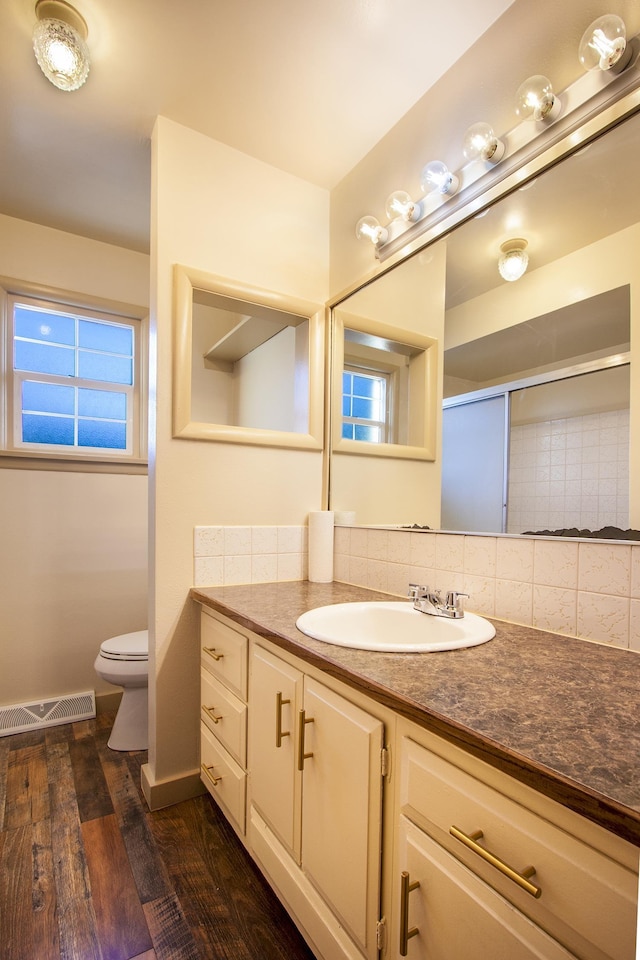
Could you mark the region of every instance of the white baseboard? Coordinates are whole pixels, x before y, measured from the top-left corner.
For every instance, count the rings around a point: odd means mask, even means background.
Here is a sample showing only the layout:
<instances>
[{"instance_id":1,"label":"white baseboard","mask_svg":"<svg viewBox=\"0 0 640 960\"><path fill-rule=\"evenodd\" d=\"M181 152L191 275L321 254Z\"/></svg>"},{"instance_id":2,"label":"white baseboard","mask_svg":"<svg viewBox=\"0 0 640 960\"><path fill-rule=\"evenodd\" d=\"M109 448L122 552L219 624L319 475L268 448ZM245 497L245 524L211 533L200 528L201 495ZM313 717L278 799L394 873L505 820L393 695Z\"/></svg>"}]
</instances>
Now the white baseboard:
<instances>
[{"instance_id":1,"label":"white baseboard","mask_svg":"<svg viewBox=\"0 0 640 960\"><path fill-rule=\"evenodd\" d=\"M141 782L142 790L148 806L151 811L157 810L203 794L206 790L200 778L200 770L167 780L153 782L149 763L141 766Z\"/></svg>"}]
</instances>

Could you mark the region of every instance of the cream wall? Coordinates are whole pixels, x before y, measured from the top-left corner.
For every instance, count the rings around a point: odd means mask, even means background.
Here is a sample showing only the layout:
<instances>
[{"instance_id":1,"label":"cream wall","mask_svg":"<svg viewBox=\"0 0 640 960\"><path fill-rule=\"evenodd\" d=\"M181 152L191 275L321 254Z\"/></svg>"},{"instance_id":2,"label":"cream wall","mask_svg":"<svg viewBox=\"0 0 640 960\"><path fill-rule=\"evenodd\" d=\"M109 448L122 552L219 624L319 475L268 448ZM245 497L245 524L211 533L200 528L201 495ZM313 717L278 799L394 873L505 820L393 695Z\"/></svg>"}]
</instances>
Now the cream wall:
<instances>
[{"instance_id":1,"label":"cream wall","mask_svg":"<svg viewBox=\"0 0 640 960\"><path fill-rule=\"evenodd\" d=\"M0 457L0 704L18 703L94 689L102 693L115 689L98 679L92 666L101 641L107 637L147 626L147 476L8 468ZM144 309L148 301L148 256L4 216L0 216L0 276L86 296L121 301Z\"/></svg>"},{"instance_id":2,"label":"cream wall","mask_svg":"<svg viewBox=\"0 0 640 960\"><path fill-rule=\"evenodd\" d=\"M322 453L179 439L171 437L172 269L176 263L319 303L328 299L329 199L327 192L161 117L156 122L153 141L152 250L152 352L158 351L152 363L151 397L157 399L154 449L150 451L152 584L151 705L150 760L143 773L144 788L153 805L164 802L164 785L182 781L186 793L198 789L198 714L199 686L196 612L187 598L193 582L193 538L196 525L304 525L307 513L322 506Z\"/></svg>"}]
</instances>

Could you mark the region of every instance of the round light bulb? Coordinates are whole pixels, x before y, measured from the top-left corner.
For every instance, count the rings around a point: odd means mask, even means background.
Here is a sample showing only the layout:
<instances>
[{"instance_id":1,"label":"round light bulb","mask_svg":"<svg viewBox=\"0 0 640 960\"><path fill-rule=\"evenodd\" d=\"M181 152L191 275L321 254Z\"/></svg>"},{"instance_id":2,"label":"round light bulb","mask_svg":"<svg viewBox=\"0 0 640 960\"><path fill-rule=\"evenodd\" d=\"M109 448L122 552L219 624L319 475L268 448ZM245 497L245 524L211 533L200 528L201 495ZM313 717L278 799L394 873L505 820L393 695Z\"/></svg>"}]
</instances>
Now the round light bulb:
<instances>
[{"instance_id":1,"label":"round light bulb","mask_svg":"<svg viewBox=\"0 0 640 960\"><path fill-rule=\"evenodd\" d=\"M615 14L608 14L597 19L586 29L579 46L579 61L587 71L599 69L604 71L620 65L627 49L625 22Z\"/></svg>"},{"instance_id":2,"label":"round light bulb","mask_svg":"<svg viewBox=\"0 0 640 960\"><path fill-rule=\"evenodd\" d=\"M452 195L457 191L459 184L458 178L454 174L450 172L446 165L440 161L433 161L424 166L421 176L421 187L424 193L437 192L443 195Z\"/></svg>"},{"instance_id":3,"label":"round light bulb","mask_svg":"<svg viewBox=\"0 0 640 960\"><path fill-rule=\"evenodd\" d=\"M498 262L498 269L500 274L504 280L511 282L518 280L526 271L529 259L526 251L527 241L523 239L515 239L503 242L500 247L501 253Z\"/></svg>"},{"instance_id":4,"label":"round light bulb","mask_svg":"<svg viewBox=\"0 0 640 960\"><path fill-rule=\"evenodd\" d=\"M485 162L496 163L503 157L505 148L504 143L498 139L493 129L488 123L478 122L469 127L463 138L463 153L466 159L470 161L479 159Z\"/></svg>"},{"instance_id":5,"label":"round light bulb","mask_svg":"<svg viewBox=\"0 0 640 960\"><path fill-rule=\"evenodd\" d=\"M36 23L33 34L33 44L37 62L45 75L59 90L72 91L83 85L89 73L90 62L88 48L83 38L74 27L57 19L43 18Z\"/></svg>"},{"instance_id":6,"label":"round light bulb","mask_svg":"<svg viewBox=\"0 0 640 960\"><path fill-rule=\"evenodd\" d=\"M388 197L385 208L387 216L392 220L399 217L408 222L414 222L419 219L422 211L420 202L414 202L408 193L404 191L395 191Z\"/></svg>"},{"instance_id":7,"label":"round light bulb","mask_svg":"<svg viewBox=\"0 0 640 960\"><path fill-rule=\"evenodd\" d=\"M376 245L386 242L388 235L387 229L381 226L378 220L372 216L364 216L358 222L356 226L356 237L360 240L366 240Z\"/></svg>"},{"instance_id":8,"label":"round light bulb","mask_svg":"<svg viewBox=\"0 0 640 960\"><path fill-rule=\"evenodd\" d=\"M529 120L538 121L549 119L558 102L553 92L551 81L543 75L537 75L529 78L519 87L516 96L516 114L522 120Z\"/></svg>"}]
</instances>

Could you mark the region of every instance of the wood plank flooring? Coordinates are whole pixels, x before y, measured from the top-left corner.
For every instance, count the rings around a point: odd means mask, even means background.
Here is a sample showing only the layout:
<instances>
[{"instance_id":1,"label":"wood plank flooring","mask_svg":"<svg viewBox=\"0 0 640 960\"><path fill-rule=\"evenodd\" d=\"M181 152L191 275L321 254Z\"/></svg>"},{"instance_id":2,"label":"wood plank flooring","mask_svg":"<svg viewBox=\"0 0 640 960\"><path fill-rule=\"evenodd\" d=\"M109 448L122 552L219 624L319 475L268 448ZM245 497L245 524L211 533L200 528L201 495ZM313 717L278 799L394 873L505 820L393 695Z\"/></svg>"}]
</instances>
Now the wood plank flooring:
<instances>
[{"instance_id":1,"label":"wood plank flooring","mask_svg":"<svg viewBox=\"0 0 640 960\"><path fill-rule=\"evenodd\" d=\"M106 744L114 715L104 714L96 719L0 738L0 960L315 960L297 930L208 794L151 814L140 792L140 765L146 761L146 752L124 753L110 751Z\"/></svg>"}]
</instances>

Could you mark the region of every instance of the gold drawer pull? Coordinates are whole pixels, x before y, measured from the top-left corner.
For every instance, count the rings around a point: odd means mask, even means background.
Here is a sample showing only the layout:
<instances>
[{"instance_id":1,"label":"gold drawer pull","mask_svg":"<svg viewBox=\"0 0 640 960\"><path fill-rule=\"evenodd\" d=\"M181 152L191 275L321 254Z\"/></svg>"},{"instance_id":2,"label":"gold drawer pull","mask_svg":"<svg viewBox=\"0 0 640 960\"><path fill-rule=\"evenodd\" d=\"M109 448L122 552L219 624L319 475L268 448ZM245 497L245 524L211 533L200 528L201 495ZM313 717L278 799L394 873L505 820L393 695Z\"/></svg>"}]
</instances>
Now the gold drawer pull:
<instances>
[{"instance_id":1,"label":"gold drawer pull","mask_svg":"<svg viewBox=\"0 0 640 960\"><path fill-rule=\"evenodd\" d=\"M215 776L212 771L214 770L214 765L207 767L203 762L201 765L201 770L202 772L212 784L215 787L221 780L223 776Z\"/></svg>"},{"instance_id":2,"label":"gold drawer pull","mask_svg":"<svg viewBox=\"0 0 640 960\"><path fill-rule=\"evenodd\" d=\"M223 716L217 716L214 714L215 706L208 707L203 704L202 708L207 715L213 722L217 724L221 720L223 719Z\"/></svg>"},{"instance_id":3,"label":"gold drawer pull","mask_svg":"<svg viewBox=\"0 0 640 960\"><path fill-rule=\"evenodd\" d=\"M216 653L216 647L203 647L203 651L211 657L216 661L222 660L225 654L220 653Z\"/></svg>"},{"instance_id":4,"label":"gold drawer pull","mask_svg":"<svg viewBox=\"0 0 640 960\"><path fill-rule=\"evenodd\" d=\"M290 736L290 731L282 731L282 706L291 703L290 699L283 699L281 691L276 694L276 748L280 748L282 745L282 739L286 737Z\"/></svg>"},{"instance_id":5,"label":"gold drawer pull","mask_svg":"<svg viewBox=\"0 0 640 960\"><path fill-rule=\"evenodd\" d=\"M483 832L480 830L468 835L455 826L451 826L449 831L452 836L463 843L471 850L502 873L536 899L540 898L542 891L540 887L530 882L530 878L536 873L535 867L529 866L519 873L490 852L475 842L483 838Z\"/></svg>"},{"instance_id":6,"label":"gold drawer pull","mask_svg":"<svg viewBox=\"0 0 640 960\"><path fill-rule=\"evenodd\" d=\"M304 760L313 757L313 752L305 753L305 725L314 722L314 718L307 718L305 714L305 710L301 709L299 713L298 744L298 771L304 771Z\"/></svg>"},{"instance_id":7,"label":"gold drawer pull","mask_svg":"<svg viewBox=\"0 0 640 960\"><path fill-rule=\"evenodd\" d=\"M400 920L400 940L399 951L401 956L407 956L408 950L408 940L419 934L419 929L416 927L409 929L409 893L421 886L419 881L410 882L410 875L408 871L402 871L401 876Z\"/></svg>"}]
</instances>

